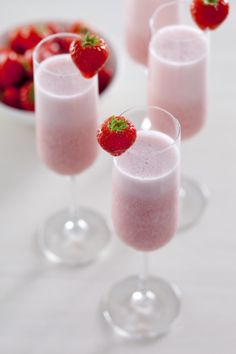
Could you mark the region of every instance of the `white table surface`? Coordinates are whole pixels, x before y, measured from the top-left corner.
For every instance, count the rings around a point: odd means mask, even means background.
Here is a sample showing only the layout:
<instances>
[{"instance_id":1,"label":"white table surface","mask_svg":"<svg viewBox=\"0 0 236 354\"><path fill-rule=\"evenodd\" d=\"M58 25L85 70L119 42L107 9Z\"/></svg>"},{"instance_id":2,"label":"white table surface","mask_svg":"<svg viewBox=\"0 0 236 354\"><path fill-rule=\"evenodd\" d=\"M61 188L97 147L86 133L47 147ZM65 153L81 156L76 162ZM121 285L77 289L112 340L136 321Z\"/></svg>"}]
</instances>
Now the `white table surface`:
<instances>
[{"instance_id":1,"label":"white table surface","mask_svg":"<svg viewBox=\"0 0 236 354\"><path fill-rule=\"evenodd\" d=\"M138 271L139 267L139 255L119 242L114 235L109 250L103 259L87 268L73 269L49 264L38 250L35 240L35 230L48 214L67 204L67 187L65 179L47 170L39 160L36 153L34 129L1 114L0 119L0 311L0 354L131 354L135 353L188 354L236 354L236 235L235 231L236 169L235 161L236 147L236 118L235 114L236 84L236 11L232 8L230 17L223 27L211 35L212 52L211 59L211 95L209 119L205 129L191 141L184 144L183 170L207 183L211 191L211 196L207 210L198 224L190 230L177 236L167 246L151 255L151 272L177 283L182 291L182 307L180 316L166 336L151 342L134 342L121 339L112 333L103 320L99 308L102 297L114 282ZM139 103L145 103L145 75L140 67L132 62L124 53L122 35L122 1L107 0L67 1L0 0L0 30L16 23L31 19L56 18L60 19L81 18L93 23L111 36L119 49L122 64L119 78L108 96L101 101L101 118L105 117ZM93 167L78 177L77 195L79 204L92 207L110 218L110 186L111 158L102 153Z\"/></svg>"}]
</instances>

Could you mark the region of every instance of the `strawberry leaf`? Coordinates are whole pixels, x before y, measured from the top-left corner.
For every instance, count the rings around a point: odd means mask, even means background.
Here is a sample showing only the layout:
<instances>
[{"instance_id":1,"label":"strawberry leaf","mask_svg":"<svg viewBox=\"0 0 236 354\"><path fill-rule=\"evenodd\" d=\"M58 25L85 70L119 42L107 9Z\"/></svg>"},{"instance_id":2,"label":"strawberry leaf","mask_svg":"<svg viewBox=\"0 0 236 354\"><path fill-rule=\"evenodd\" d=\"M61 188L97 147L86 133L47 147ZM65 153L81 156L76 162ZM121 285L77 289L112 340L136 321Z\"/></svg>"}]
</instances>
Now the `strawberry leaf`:
<instances>
[{"instance_id":1,"label":"strawberry leaf","mask_svg":"<svg viewBox=\"0 0 236 354\"><path fill-rule=\"evenodd\" d=\"M126 129L128 125L126 121L123 119L117 119L116 116L112 116L111 121L110 121L108 126L111 131L122 131Z\"/></svg>"},{"instance_id":2,"label":"strawberry leaf","mask_svg":"<svg viewBox=\"0 0 236 354\"><path fill-rule=\"evenodd\" d=\"M97 36L93 35L90 35L89 31L85 36L82 41L82 46L84 47L89 46L93 46L91 47L98 45L100 41L100 40Z\"/></svg>"},{"instance_id":3,"label":"strawberry leaf","mask_svg":"<svg viewBox=\"0 0 236 354\"><path fill-rule=\"evenodd\" d=\"M218 0L204 0L204 4L209 5L217 6L218 4Z\"/></svg>"}]
</instances>

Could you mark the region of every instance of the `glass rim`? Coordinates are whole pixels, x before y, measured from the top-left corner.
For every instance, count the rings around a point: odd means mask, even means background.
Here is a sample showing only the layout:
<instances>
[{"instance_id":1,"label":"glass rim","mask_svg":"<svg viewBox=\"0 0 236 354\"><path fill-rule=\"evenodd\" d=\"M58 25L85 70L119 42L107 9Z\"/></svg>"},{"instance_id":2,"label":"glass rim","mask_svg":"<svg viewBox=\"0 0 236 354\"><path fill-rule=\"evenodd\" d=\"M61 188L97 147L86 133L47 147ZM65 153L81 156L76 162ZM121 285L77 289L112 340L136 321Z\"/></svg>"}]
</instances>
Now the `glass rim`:
<instances>
[{"instance_id":1,"label":"glass rim","mask_svg":"<svg viewBox=\"0 0 236 354\"><path fill-rule=\"evenodd\" d=\"M53 34L47 36L39 42L36 46L33 51L33 59L34 69L36 66L40 66L46 59L53 57L57 55L69 55L69 51L68 53L58 54L52 54L54 55L48 57L41 61L38 61L37 56L37 55L41 47L46 43L53 39L66 37L70 37L75 39L79 39L82 37L79 35L74 33L66 32L62 32ZM62 75L63 74L58 74L47 69L43 69L43 71L51 75L51 76L55 76L57 77ZM64 75L64 77L71 77L76 76L78 75L77 71L76 73L68 74ZM79 73L79 68L78 71Z\"/></svg>"},{"instance_id":2,"label":"glass rim","mask_svg":"<svg viewBox=\"0 0 236 354\"><path fill-rule=\"evenodd\" d=\"M147 113L149 109L153 109L157 111L159 111L163 113L170 118L174 124L176 128L176 132L175 137L170 136L169 134L155 129L142 130L142 129L137 130L137 133L145 131L160 132L167 135L173 141L166 147L156 151L154 154L159 155L167 151L175 146L177 146L181 139L181 127L179 122L177 118L172 114L166 110L160 107L156 106L145 106L139 105L141 106L134 106L122 112L120 115L124 116L128 113L132 111L138 110L142 110ZM119 160L119 156L113 158L116 164L118 158ZM128 151L132 154L133 152L134 156L136 153L129 150L128 148L127 152ZM132 148L133 144L131 147Z\"/></svg>"},{"instance_id":3,"label":"glass rim","mask_svg":"<svg viewBox=\"0 0 236 354\"><path fill-rule=\"evenodd\" d=\"M185 4L189 7L190 7L190 2L187 0L169 0L168 2L164 3L156 8L156 9L151 16L149 22L149 27L151 31L151 36L153 37L157 32L166 27L175 26L185 26L190 27L194 29L199 33L203 35L206 39L207 38L208 30L203 30L198 27L193 22L193 25L185 24L184 23L170 24L165 25L159 28L155 28L155 20L158 15L159 14L164 10L169 8L172 5L177 4L178 7L180 3ZM185 39L178 39L174 38L176 39L169 39L170 41L175 42L183 42L181 43L192 42L196 41L198 40L193 38ZM190 14L190 10L189 8L189 12Z\"/></svg>"}]
</instances>

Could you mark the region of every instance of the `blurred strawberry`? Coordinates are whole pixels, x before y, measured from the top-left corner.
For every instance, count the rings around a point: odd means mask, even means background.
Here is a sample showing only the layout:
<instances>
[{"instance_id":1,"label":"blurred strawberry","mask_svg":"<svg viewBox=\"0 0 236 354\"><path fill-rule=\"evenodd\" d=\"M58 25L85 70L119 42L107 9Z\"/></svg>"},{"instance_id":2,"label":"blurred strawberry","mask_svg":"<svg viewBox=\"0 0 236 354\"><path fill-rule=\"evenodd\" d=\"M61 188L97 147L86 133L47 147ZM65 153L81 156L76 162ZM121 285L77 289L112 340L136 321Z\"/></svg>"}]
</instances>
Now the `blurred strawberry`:
<instances>
[{"instance_id":1,"label":"blurred strawberry","mask_svg":"<svg viewBox=\"0 0 236 354\"><path fill-rule=\"evenodd\" d=\"M73 23L69 29L69 33L70 32L82 35L86 35L88 32L93 33L93 30L92 32L88 25L81 21L75 21L77 22Z\"/></svg>"},{"instance_id":2,"label":"blurred strawberry","mask_svg":"<svg viewBox=\"0 0 236 354\"><path fill-rule=\"evenodd\" d=\"M0 69L2 64L6 59L7 59L8 55L11 51L10 49L4 48L0 48ZM1 81L0 82L0 88L2 88Z\"/></svg>"},{"instance_id":3,"label":"blurred strawberry","mask_svg":"<svg viewBox=\"0 0 236 354\"><path fill-rule=\"evenodd\" d=\"M18 55L12 51L6 51L8 52L3 52L0 56L0 87L5 88L12 86L19 85L17 84L21 83L24 77L24 68L22 64Z\"/></svg>"},{"instance_id":4,"label":"blurred strawberry","mask_svg":"<svg viewBox=\"0 0 236 354\"><path fill-rule=\"evenodd\" d=\"M20 105L22 109L29 111L34 111L34 89L33 82L31 81L27 81L20 89Z\"/></svg>"},{"instance_id":5,"label":"blurred strawberry","mask_svg":"<svg viewBox=\"0 0 236 354\"><path fill-rule=\"evenodd\" d=\"M28 49L21 57L21 62L23 66L25 71L25 75L27 78L32 79L33 77L33 56L32 58L33 53L33 49Z\"/></svg>"},{"instance_id":6,"label":"blurred strawberry","mask_svg":"<svg viewBox=\"0 0 236 354\"><path fill-rule=\"evenodd\" d=\"M11 51L10 49L3 47L5 48L0 48L0 65L1 63Z\"/></svg>"},{"instance_id":7,"label":"blurred strawberry","mask_svg":"<svg viewBox=\"0 0 236 354\"><path fill-rule=\"evenodd\" d=\"M64 38L60 38L60 43L61 53L69 53L70 46L73 40L72 38L68 37L62 37Z\"/></svg>"},{"instance_id":8,"label":"blurred strawberry","mask_svg":"<svg viewBox=\"0 0 236 354\"><path fill-rule=\"evenodd\" d=\"M19 98L19 89L14 87L7 87L2 93L2 99L1 97L2 102L9 106L16 108L18 108L20 107Z\"/></svg>"},{"instance_id":9,"label":"blurred strawberry","mask_svg":"<svg viewBox=\"0 0 236 354\"><path fill-rule=\"evenodd\" d=\"M112 78L112 71L109 69L105 67L104 67L98 72L98 76L99 94L100 94L104 91L109 84Z\"/></svg>"},{"instance_id":10,"label":"blurred strawberry","mask_svg":"<svg viewBox=\"0 0 236 354\"><path fill-rule=\"evenodd\" d=\"M61 46L61 40L59 39L54 39L44 43L41 48L41 50L39 54L39 61L45 60L47 58L54 55L61 54L62 51Z\"/></svg>"},{"instance_id":11,"label":"blurred strawberry","mask_svg":"<svg viewBox=\"0 0 236 354\"><path fill-rule=\"evenodd\" d=\"M66 26L64 25L52 22L50 22L45 25L48 29L50 33L54 34L63 32L67 32Z\"/></svg>"},{"instance_id":12,"label":"blurred strawberry","mask_svg":"<svg viewBox=\"0 0 236 354\"><path fill-rule=\"evenodd\" d=\"M41 24L43 25L30 25L15 29L15 30L10 33L9 38L9 42L11 49L15 51L16 53L23 54L26 50L34 48L41 40L47 36L47 35L52 34L52 30L47 27L48 26Z\"/></svg>"}]
</instances>

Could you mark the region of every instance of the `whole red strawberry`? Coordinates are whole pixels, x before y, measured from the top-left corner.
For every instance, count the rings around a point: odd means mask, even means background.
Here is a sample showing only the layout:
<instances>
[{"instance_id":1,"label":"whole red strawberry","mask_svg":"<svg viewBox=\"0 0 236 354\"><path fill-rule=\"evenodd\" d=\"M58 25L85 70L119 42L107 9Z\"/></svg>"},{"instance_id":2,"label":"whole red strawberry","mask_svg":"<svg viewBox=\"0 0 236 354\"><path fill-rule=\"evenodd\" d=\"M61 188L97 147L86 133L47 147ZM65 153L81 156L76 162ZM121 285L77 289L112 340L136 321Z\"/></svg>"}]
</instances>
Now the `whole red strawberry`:
<instances>
[{"instance_id":1,"label":"whole red strawberry","mask_svg":"<svg viewBox=\"0 0 236 354\"><path fill-rule=\"evenodd\" d=\"M4 90L2 94L2 102L10 106L15 108L19 108L20 107L19 100L19 89L14 87L9 87Z\"/></svg>"},{"instance_id":2,"label":"whole red strawberry","mask_svg":"<svg viewBox=\"0 0 236 354\"><path fill-rule=\"evenodd\" d=\"M5 88L12 86L18 85L23 79L24 77L24 69L22 64L18 55L12 51L8 51L1 55L0 56L0 87Z\"/></svg>"},{"instance_id":3,"label":"whole red strawberry","mask_svg":"<svg viewBox=\"0 0 236 354\"><path fill-rule=\"evenodd\" d=\"M192 16L195 21L200 28L204 30L207 29L213 30L217 28L226 18L229 12L229 5L228 0L193 0L190 8Z\"/></svg>"},{"instance_id":4,"label":"whole red strawberry","mask_svg":"<svg viewBox=\"0 0 236 354\"><path fill-rule=\"evenodd\" d=\"M98 142L102 148L114 156L118 156L125 152L131 145L135 142L137 133L135 128L133 124L124 117L122 116L115 116L113 115L104 121L101 127L97 132L97 138Z\"/></svg>"},{"instance_id":5,"label":"whole red strawberry","mask_svg":"<svg viewBox=\"0 0 236 354\"><path fill-rule=\"evenodd\" d=\"M27 82L20 88L20 97L19 95L20 101L20 105L22 109L29 111L34 111L34 89L33 82L31 81Z\"/></svg>"},{"instance_id":6,"label":"whole red strawberry","mask_svg":"<svg viewBox=\"0 0 236 354\"><path fill-rule=\"evenodd\" d=\"M108 58L109 54L107 45L105 41L101 38L96 35L92 35L88 33L84 36L79 39L72 42L70 48L70 52L72 59L75 64L79 69L82 75L86 78L90 78L94 76L103 66Z\"/></svg>"},{"instance_id":7,"label":"whole red strawberry","mask_svg":"<svg viewBox=\"0 0 236 354\"><path fill-rule=\"evenodd\" d=\"M100 94L104 91L109 84L112 78L112 71L109 69L105 67L103 67L100 71L99 69L98 75L99 93Z\"/></svg>"}]
</instances>

